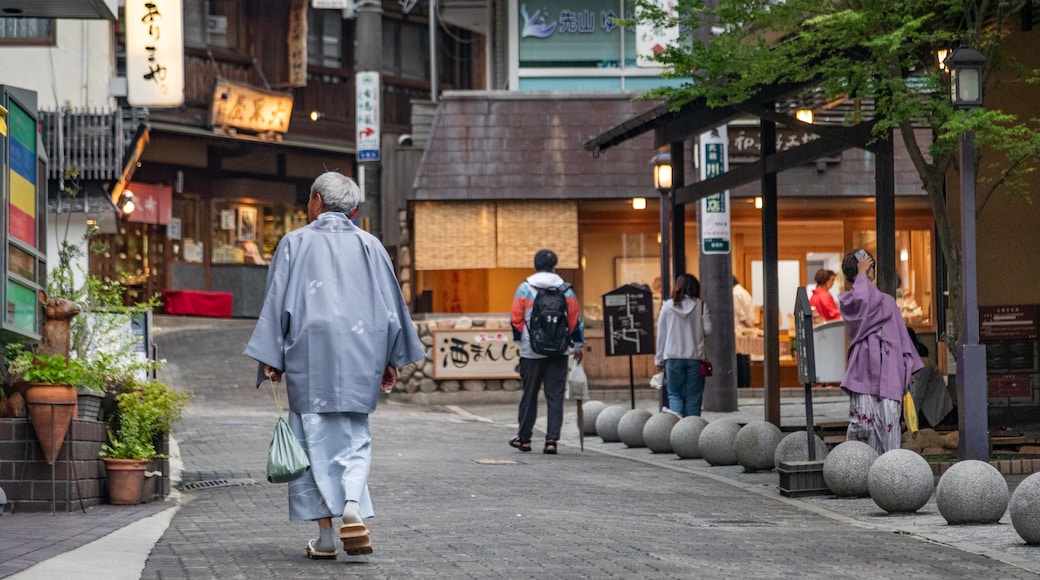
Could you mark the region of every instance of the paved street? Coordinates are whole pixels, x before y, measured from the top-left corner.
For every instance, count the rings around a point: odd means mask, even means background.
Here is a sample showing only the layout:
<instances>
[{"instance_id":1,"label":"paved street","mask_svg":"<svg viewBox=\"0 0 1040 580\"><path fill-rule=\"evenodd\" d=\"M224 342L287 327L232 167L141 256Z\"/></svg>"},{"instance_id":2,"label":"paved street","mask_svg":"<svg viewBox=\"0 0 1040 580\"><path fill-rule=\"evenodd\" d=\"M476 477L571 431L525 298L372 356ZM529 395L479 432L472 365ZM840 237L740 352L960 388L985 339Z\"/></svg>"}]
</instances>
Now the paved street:
<instances>
[{"instance_id":1,"label":"paved street","mask_svg":"<svg viewBox=\"0 0 1040 580\"><path fill-rule=\"evenodd\" d=\"M199 578L454 577L464 578L741 577L750 578L859 576L872 578L1035 577L1040 559L1018 541L1021 551L975 543L975 535L999 536L1001 544L1015 544L1011 525L960 527L966 538L944 535L951 527L935 522L934 502L915 516L886 517L868 500L790 499L777 495L775 473L742 474L739 467L709 467L701 460L682 460L588 437L584 454L578 449L572 404L568 404L566 443L557 457L534 452L523 455L505 445L516 429L513 406L501 404L449 409L385 404L371 417L376 444L370 485L378 517L369 521L375 550L371 556L307 561L302 547L315 531L314 523L289 523L285 487L264 481L265 450L276 415L270 387L255 390L250 383L256 368L240 354L253 323L233 320L216 327L159 328L160 356L169 360L163 376L178 387L193 390L197 396L177 433L184 464L184 483L202 487L182 492L182 507L147 559L142 578ZM904 530L921 522L921 533Z\"/></svg>"}]
</instances>

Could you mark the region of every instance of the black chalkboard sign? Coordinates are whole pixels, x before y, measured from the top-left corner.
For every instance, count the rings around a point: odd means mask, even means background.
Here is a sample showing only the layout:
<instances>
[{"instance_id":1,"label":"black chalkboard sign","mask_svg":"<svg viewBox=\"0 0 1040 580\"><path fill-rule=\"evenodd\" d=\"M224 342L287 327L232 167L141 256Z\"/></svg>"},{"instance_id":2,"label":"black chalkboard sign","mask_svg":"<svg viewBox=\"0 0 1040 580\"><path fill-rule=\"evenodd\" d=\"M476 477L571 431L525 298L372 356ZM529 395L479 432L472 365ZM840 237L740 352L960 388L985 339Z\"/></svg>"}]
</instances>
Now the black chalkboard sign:
<instances>
[{"instance_id":1,"label":"black chalkboard sign","mask_svg":"<svg viewBox=\"0 0 1040 580\"><path fill-rule=\"evenodd\" d=\"M797 352L797 363L799 382L804 384L816 382L816 370L813 339L812 312L805 287L798 287L794 309L795 331L795 336Z\"/></svg>"},{"instance_id":2,"label":"black chalkboard sign","mask_svg":"<svg viewBox=\"0 0 1040 580\"><path fill-rule=\"evenodd\" d=\"M653 306L651 289L631 284L626 284L603 295L603 313L606 356L618 356L654 353Z\"/></svg>"}]
</instances>

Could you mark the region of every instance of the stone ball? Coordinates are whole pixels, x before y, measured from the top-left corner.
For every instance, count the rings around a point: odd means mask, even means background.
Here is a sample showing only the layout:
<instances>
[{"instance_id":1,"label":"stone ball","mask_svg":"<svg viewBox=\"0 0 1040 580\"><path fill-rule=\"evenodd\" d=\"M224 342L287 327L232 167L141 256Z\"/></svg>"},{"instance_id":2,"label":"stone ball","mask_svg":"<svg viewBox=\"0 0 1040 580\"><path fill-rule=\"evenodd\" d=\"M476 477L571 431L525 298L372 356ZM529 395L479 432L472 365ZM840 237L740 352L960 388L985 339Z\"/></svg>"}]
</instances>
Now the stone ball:
<instances>
[{"instance_id":1,"label":"stone ball","mask_svg":"<svg viewBox=\"0 0 1040 580\"><path fill-rule=\"evenodd\" d=\"M895 449L880 455L870 468L868 474L868 490L870 496L878 506L890 513L910 513L915 512L927 503L933 491L934 485L934 476L926 460L920 455L912 451L903 449Z\"/></svg>"},{"instance_id":2,"label":"stone ball","mask_svg":"<svg viewBox=\"0 0 1040 580\"><path fill-rule=\"evenodd\" d=\"M1029 476L1020 483L1011 497L1010 506L1010 512L1012 524L1015 530L1028 545L1040 545L1040 471Z\"/></svg>"},{"instance_id":3,"label":"stone ball","mask_svg":"<svg viewBox=\"0 0 1040 580\"><path fill-rule=\"evenodd\" d=\"M619 423L622 416L629 410L619 405L613 405L605 408L600 412L596 420L596 433L605 442L619 442L620 438L618 430Z\"/></svg>"},{"instance_id":4,"label":"stone ball","mask_svg":"<svg viewBox=\"0 0 1040 580\"><path fill-rule=\"evenodd\" d=\"M785 462L808 461L808 441L806 431L803 430L790 433L784 436L777 446L774 455L774 467L779 467L780 463ZM814 434L815 446L815 460L820 461L825 461L827 457L828 453L827 447L820 436Z\"/></svg>"},{"instance_id":5,"label":"stone ball","mask_svg":"<svg viewBox=\"0 0 1040 580\"><path fill-rule=\"evenodd\" d=\"M824 461L823 472L823 478L830 491L836 495L844 497L865 497L869 496L868 483L868 475L870 468L878 457L877 452L869 445L860 441L845 441L837 446L829 453Z\"/></svg>"},{"instance_id":6,"label":"stone ball","mask_svg":"<svg viewBox=\"0 0 1040 580\"><path fill-rule=\"evenodd\" d=\"M740 428L734 440L734 447L737 462L745 468L755 470L771 470L774 466L774 456L776 448L783 437L780 428L769 422L760 420L751 422Z\"/></svg>"},{"instance_id":7,"label":"stone ball","mask_svg":"<svg viewBox=\"0 0 1040 580\"><path fill-rule=\"evenodd\" d=\"M671 433L673 428L679 421L679 417L674 414L666 412L660 412L652 415L646 422L643 429L643 439L646 446L652 453L669 453L673 452L671 441Z\"/></svg>"},{"instance_id":8,"label":"stone ball","mask_svg":"<svg viewBox=\"0 0 1040 580\"><path fill-rule=\"evenodd\" d=\"M993 466L986 462L975 460L965 460L958 462L949 468L940 479L935 491L937 508L948 524L954 525L965 524L986 524L997 523L1003 516L1008 506L1010 493L1005 477Z\"/></svg>"},{"instance_id":9,"label":"stone ball","mask_svg":"<svg viewBox=\"0 0 1040 580\"><path fill-rule=\"evenodd\" d=\"M736 465L737 461L735 446L735 439L742 426L734 419L722 419L709 423L702 431L699 440L699 446L703 459L713 466Z\"/></svg>"},{"instance_id":10,"label":"stone ball","mask_svg":"<svg viewBox=\"0 0 1040 580\"><path fill-rule=\"evenodd\" d=\"M670 432L669 439L670 445L674 453L681 459L696 459L702 457L699 444L700 437L704 428L708 425L708 421L699 416L688 416L677 421Z\"/></svg>"},{"instance_id":11,"label":"stone ball","mask_svg":"<svg viewBox=\"0 0 1040 580\"><path fill-rule=\"evenodd\" d=\"M643 435L643 430L646 423L652 415L650 411L643 409L631 409L623 415L618 424L618 434L619 438L627 447L634 448L640 448L645 447Z\"/></svg>"},{"instance_id":12,"label":"stone ball","mask_svg":"<svg viewBox=\"0 0 1040 580\"><path fill-rule=\"evenodd\" d=\"M601 411L608 406L600 401L591 400L583 403L582 407L583 415L583 432L587 435L596 435L596 421Z\"/></svg>"}]
</instances>

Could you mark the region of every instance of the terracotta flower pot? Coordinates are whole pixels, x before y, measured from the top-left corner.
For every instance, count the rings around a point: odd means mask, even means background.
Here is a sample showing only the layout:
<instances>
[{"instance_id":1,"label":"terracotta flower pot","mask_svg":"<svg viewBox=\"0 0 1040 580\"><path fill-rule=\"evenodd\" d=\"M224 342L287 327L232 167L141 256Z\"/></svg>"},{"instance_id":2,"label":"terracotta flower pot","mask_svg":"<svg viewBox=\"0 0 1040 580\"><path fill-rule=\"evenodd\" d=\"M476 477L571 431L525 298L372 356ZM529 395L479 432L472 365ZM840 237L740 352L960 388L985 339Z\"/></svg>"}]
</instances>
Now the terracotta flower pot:
<instances>
[{"instance_id":1,"label":"terracotta flower pot","mask_svg":"<svg viewBox=\"0 0 1040 580\"><path fill-rule=\"evenodd\" d=\"M34 383L29 385L25 392L30 421L43 450L47 463L53 463L61 448L69 426L77 413L77 390L71 386L40 383Z\"/></svg>"},{"instance_id":2,"label":"terracotta flower pot","mask_svg":"<svg viewBox=\"0 0 1040 580\"><path fill-rule=\"evenodd\" d=\"M146 468L150 461L146 459L123 459L103 458L108 481L108 489L110 501L113 505L135 505L141 503L142 497L142 490Z\"/></svg>"}]
</instances>

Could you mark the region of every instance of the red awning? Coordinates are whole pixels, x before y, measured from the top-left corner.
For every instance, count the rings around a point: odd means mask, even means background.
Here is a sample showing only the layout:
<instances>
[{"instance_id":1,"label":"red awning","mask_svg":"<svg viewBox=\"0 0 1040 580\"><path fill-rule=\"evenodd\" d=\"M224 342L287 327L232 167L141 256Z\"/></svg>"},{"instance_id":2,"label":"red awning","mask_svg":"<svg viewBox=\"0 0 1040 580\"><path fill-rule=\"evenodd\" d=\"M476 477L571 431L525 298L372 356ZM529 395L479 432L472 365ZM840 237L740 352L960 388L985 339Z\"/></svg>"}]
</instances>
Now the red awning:
<instances>
[{"instance_id":1,"label":"red awning","mask_svg":"<svg viewBox=\"0 0 1040 580\"><path fill-rule=\"evenodd\" d=\"M128 215L129 221L165 225L169 223L172 213L172 187L168 186L149 184L137 182L130 182L125 191L132 191L136 210Z\"/></svg>"}]
</instances>

